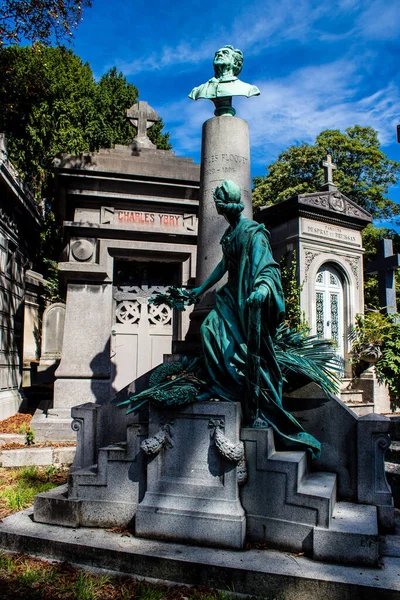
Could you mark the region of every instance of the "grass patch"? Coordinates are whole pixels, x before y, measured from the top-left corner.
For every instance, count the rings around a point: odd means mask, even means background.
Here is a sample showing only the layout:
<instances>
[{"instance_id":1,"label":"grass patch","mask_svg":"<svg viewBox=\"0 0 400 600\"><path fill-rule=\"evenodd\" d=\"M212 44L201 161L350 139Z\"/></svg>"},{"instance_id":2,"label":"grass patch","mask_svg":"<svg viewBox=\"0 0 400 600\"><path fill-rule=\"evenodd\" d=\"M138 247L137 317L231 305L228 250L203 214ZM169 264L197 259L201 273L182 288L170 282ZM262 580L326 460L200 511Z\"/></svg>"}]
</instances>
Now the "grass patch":
<instances>
[{"instance_id":1,"label":"grass patch","mask_svg":"<svg viewBox=\"0 0 400 600\"><path fill-rule=\"evenodd\" d=\"M67 470L63 468L58 469L52 465L48 467L29 466L16 469L0 469L0 519L4 517L29 507L33 504L35 495L49 490L65 482L67 478Z\"/></svg>"}]
</instances>

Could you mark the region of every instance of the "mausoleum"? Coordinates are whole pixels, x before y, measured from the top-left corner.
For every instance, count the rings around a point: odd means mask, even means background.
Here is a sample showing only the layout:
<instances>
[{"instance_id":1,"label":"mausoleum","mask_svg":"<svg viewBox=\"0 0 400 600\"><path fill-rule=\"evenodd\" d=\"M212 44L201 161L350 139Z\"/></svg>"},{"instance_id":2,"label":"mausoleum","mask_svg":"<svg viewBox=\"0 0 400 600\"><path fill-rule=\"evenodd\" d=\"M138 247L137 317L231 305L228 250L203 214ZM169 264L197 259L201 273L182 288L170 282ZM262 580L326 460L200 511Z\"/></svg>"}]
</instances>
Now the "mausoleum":
<instances>
[{"instance_id":1,"label":"mausoleum","mask_svg":"<svg viewBox=\"0 0 400 600\"><path fill-rule=\"evenodd\" d=\"M103 403L129 383L162 362L164 354L171 352L172 341L184 338L188 325L188 313L175 315L168 306L158 307L149 305L148 300L154 293L172 285L185 286L195 277L198 202L200 167L189 158L176 157L173 152L155 149L145 131L159 118L146 102L139 102L128 110L128 116L137 126L138 134L131 144L80 156L64 156L55 162L60 212L64 233L64 253L58 267L66 289L65 329L61 361L56 373L54 392L54 405L47 415L36 415L33 424L38 439L59 437L65 439L72 435L70 413L72 406L86 402Z\"/></svg>"}]
</instances>

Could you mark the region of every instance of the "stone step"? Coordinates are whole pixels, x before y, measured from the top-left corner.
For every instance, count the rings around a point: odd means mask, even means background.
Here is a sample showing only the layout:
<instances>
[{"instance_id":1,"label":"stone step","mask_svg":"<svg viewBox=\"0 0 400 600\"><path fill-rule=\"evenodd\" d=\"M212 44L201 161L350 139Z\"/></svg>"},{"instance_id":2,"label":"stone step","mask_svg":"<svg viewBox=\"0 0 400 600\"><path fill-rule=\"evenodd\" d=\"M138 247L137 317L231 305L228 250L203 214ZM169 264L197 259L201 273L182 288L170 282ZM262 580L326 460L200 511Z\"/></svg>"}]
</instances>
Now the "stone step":
<instances>
[{"instance_id":1,"label":"stone step","mask_svg":"<svg viewBox=\"0 0 400 600\"><path fill-rule=\"evenodd\" d=\"M10 433L1 433L0 436L0 447L4 445L12 443L21 444L25 444L26 442L26 435L24 434Z\"/></svg>"},{"instance_id":2,"label":"stone step","mask_svg":"<svg viewBox=\"0 0 400 600\"><path fill-rule=\"evenodd\" d=\"M76 446L54 447L48 447L38 448L29 446L20 449L0 450L0 466L9 468L29 466L72 465L76 450Z\"/></svg>"},{"instance_id":3,"label":"stone step","mask_svg":"<svg viewBox=\"0 0 400 600\"><path fill-rule=\"evenodd\" d=\"M348 402L350 403L346 403L346 406L352 410L357 416L361 417L374 412L374 403L367 402L359 403L352 403Z\"/></svg>"},{"instance_id":4,"label":"stone step","mask_svg":"<svg viewBox=\"0 0 400 600\"><path fill-rule=\"evenodd\" d=\"M319 563L303 555L295 556L286 551L280 552L270 549L253 548L242 551L232 551L122 536L102 529L59 527L49 524L43 525L32 520L32 509L4 518L0 525L0 550L6 552L10 551L44 557L51 561L69 561L92 568L111 569L121 574L147 579L151 577L191 586L214 588L227 591L225 597L247 598L265 596L289 600L398 600L400 596L400 558L383 556L382 567L356 567L352 565L334 565L324 562ZM189 588L185 596L191 596Z\"/></svg>"},{"instance_id":5,"label":"stone step","mask_svg":"<svg viewBox=\"0 0 400 600\"><path fill-rule=\"evenodd\" d=\"M318 472L314 472L303 478L298 488L298 494L301 498L301 504L304 506L309 506L313 508L317 508L317 525L321 527L329 527L334 509L336 504L337 484L337 477L335 473Z\"/></svg>"},{"instance_id":6,"label":"stone step","mask_svg":"<svg viewBox=\"0 0 400 600\"><path fill-rule=\"evenodd\" d=\"M396 510L395 513L395 526L394 530L391 534L381 535L379 538L379 545L380 555L383 556L396 557L400 558L400 511Z\"/></svg>"},{"instance_id":7,"label":"stone step","mask_svg":"<svg viewBox=\"0 0 400 600\"><path fill-rule=\"evenodd\" d=\"M138 502L137 490L132 485L130 490L126 490L125 497L119 497L115 493L113 499L98 498L70 499L67 484L49 491L36 495L34 501L34 522L50 525L57 525L62 527L77 528L81 526L96 527L128 527L132 525Z\"/></svg>"},{"instance_id":8,"label":"stone step","mask_svg":"<svg viewBox=\"0 0 400 600\"><path fill-rule=\"evenodd\" d=\"M290 470L295 473L296 487L299 485L307 471L307 454L303 451L274 451L268 455L268 461L271 461L271 470L276 471L282 470L286 471Z\"/></svg>"},{"instance_id":9,"label":"stone step","mask_svg":"<svg viewBox=\"0 0 400 600\"><path fill-rule=\"evenodd\" d=\"M318 527L314 527L313 542L313 559L318 560L325 560L348 564L361 564L373 566L377 565L379 553L379 543L377 517L377 511L375 506L370 506L344 502L338 502L335 507L329 529Z\"/></svg>"},{"instance_id":10,"label":"stone step","mask_svg":"<svg viewBox=\"0 0 400 600\"><path fill-rule=\"evenodd\" d=\"M363 403L363 392L362 390L350 389L344 389L346 390L341 390L340 395L341 400L347 404L350 403Z\"/></svg>"}]
</instances>

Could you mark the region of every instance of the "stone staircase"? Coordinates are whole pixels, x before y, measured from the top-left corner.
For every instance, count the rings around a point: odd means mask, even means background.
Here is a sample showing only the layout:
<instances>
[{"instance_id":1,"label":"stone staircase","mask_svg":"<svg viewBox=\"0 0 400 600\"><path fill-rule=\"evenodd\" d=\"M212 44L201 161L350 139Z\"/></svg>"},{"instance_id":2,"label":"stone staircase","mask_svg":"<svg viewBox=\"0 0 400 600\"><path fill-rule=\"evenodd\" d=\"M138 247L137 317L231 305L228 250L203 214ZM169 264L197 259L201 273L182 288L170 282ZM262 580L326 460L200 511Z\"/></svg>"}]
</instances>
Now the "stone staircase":
<instances>
[{"instance_id":1,"label":"stone staircase","mask_svg":"<svg viewBox=\"0 0 400 600\"><path fill-rule=\"evenodd\" d=\"M378 556L378 524L376 507L348 502L337 502L336 496L337 476L331 473L321 472L309 473L307 453L302 451L276 451L272 430L242 428L242 439L245 444L248 469L248 483L242 488L241 501L246 512L247 540L251 543L266 543L274 547L295 552L304 552L315 559L369 565L377 564Z\"/></svg>"},{"instance_id":2,"label":"stone staircase","mask_svg":"<svg viewBox=\"0 0 400 600\"><path fill-rule=\"evenodd\" d=\"M34 509L35 521L70 527L86 526L93 527L127 527L132 524L138 504L145 492L145 463L139 444L147 434L147 429L140 424L133 424L127 427L127 441L103 447L99 450L97 463L70 473L68 485L48 493L39 494L35 498Z\"/></svg>"},{"instance_id":3,"label":"stone staircase","mask_svg":"<svg viewBox=\"0 0 400 600\"><path fill-rule=\"evenodd\" d=\"M353 387L353 380L350 378L344 378L341 384L340 395L340 399L359 416L363 416L374 412L374 405L373 401L365 399L363 390Z\"/></svg>"}]
</instances>

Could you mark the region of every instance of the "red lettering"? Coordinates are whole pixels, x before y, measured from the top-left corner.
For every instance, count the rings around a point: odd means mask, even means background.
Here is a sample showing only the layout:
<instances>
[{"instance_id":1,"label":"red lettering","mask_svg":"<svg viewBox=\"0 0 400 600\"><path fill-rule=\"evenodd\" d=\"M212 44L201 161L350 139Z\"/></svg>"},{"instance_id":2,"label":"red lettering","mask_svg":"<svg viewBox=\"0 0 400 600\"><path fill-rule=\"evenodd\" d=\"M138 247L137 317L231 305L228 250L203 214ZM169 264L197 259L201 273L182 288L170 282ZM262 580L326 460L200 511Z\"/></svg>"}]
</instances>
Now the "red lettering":
<instances>
[{"instance_id":1,"label":"red lettering","mask_svg":"<svg viewBox=\"0 0 400 600\"><path fill-rule=\"evenodd\" d=\"M122 221L124 218L123 213L122 211L118 211L118 220Z\"/></svg>"}]
</instances>

